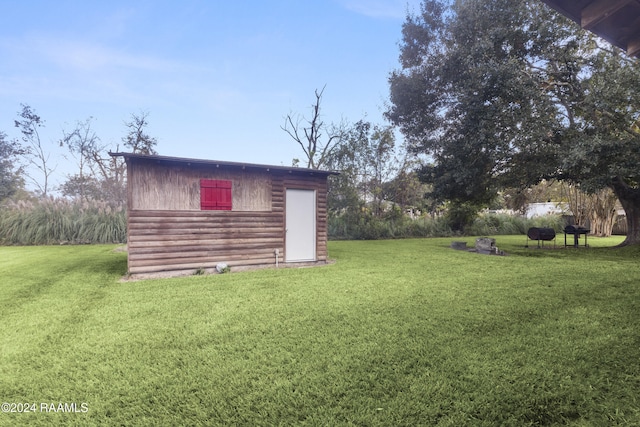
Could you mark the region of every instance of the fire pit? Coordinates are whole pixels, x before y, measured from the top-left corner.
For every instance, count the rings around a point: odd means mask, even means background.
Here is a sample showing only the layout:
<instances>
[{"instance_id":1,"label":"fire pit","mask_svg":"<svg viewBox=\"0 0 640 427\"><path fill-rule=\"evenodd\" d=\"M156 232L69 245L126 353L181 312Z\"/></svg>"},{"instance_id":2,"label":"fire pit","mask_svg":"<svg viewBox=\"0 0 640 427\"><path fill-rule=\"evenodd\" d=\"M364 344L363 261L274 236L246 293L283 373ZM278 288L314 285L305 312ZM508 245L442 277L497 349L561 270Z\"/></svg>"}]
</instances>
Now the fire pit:
<instances>
[{"instance_id":1,"label":"fire pit","mask_svg":"<svg viewBox=\"0 0 640 427\"><path fill-rule=\"evenodd\" d=\"M579 247L579 241L580 235L584 234L585 240L584 246L588 248L587 240L587 236L590 231L591 230L581 226L569 225L564 228L565 248L567 245L567 234L573 235L574 239L573 245L575 248Z\"/></svg>"}]
</instances>

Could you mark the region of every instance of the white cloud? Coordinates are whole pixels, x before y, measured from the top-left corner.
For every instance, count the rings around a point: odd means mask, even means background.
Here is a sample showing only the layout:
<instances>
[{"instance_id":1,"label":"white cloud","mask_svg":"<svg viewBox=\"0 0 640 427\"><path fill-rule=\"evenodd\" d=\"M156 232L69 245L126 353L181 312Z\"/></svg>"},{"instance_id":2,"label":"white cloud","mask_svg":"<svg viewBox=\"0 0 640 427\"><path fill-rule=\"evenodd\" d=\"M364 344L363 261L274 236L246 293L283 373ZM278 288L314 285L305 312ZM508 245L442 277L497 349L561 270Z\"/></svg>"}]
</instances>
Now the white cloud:
<instances>
[{"instance_id":1,"label":"white cloud","mask_svg":"<svg viewBox=\"0 0 640 427\"><path fill-rule=\"evenodd\" d=\"M30 51L46 59L62 68L69 68L81 71L94 71L117 68L152 71L172 69L176 67L175 63L157 58L118 51L102 45L87 42L58 39L34 39L26 42Z\"/></svg>"},{"instance_id":2,"label":"white cloud","mask_svg":"<svg viewBox=\"0 0 640 427\"><path fill-rule=\"evenodd\" d=\"M192 74L196 66L143 54L130 53L101 43L79 40L75 41L62 38L38 36L30 36L22 39L0 39L0 53L6 60L5 65L0 65L0 81L0 93L30 98L34 96L64 99L87 100L104 100L128 102L158 97L156 92L147 93L151 82L176 79L176 76Z\"/></svg>"}]
</instances>

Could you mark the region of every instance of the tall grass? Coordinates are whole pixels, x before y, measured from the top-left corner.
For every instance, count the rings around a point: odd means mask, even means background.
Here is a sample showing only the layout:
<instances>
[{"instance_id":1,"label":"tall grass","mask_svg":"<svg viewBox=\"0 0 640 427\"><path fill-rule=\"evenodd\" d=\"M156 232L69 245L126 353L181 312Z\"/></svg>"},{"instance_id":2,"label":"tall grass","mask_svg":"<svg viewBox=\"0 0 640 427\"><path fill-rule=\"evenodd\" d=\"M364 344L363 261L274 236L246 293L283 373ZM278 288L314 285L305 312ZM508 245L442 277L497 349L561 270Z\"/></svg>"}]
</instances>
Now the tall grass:
<instances>
[{"instance_id":1,"label":"tall grass","mask_svg":"<svg viewBox=\"0 0 640 427\"><path fill-rule=\"evenodd\" d=\"M33 201L21 201L10 203L0 207L0 244L11 244L30 245L68 243L126 243L126 210L121 206L114 206L102 201L86 202L73 201L66 199L45 198ZM445 217L423 217L412 219L403 215L391 215L385 218L379 218L367 213L330 215L328 219L328 237L333 240L368 240L422 237L447 237L456 235ZM465 229L466 235L523 235L531 227L549 227L559 231L565 226L561 216L549 216L532 219L507 215L481 214L475 219L474 223Z\"/></svg>"},{"instance_id":2,"label":"tall grass","mask_svg":"<svg viewBox=\"0 0 640 427\"><path fill-rule=\"evenodd\" d=\"M71 201L66 199L46 198L34 201L21 201L10 203L0 208L0 243L5 244L33 245L69 243L73 244L86 243L121 243L126 241L126 211L122 206L114 207L105 202L98 201L88 202Z\"/></svg>"},{"instance_id":3,"label":"tall grass","mask_svg":"<svg viewBox=\"0 0 640 427\"><path fill-rule=\"evenodd\" d=\"M419 237L449 237L457 234L452 230L446 217L422 217L414 219L404 216L389 218L379 218L368 215L346 215L331 215L328 220L328 230L329 238L333 240L366 240L389 239ZM565 225L562 217L552 215L530 219L522 217L503 214L479 214L471 225L464 230L466 235L524 235L530 227L547 227L560 231Z\"/></svg>"},{"instance_id":4,"label":"tall grass","mask_svg":"<svg viewBox=\"0 0 640 427\"><path fill-rule=\"evenodd\" d=\"M451 236L453 233L446 220L442 217L438 218L422 217L418 219L412 219L407 217L382 218L366 215L352 215L328 216L328 234L331 240L370 240L418 237L442 237Z\"/></svg>"}]
</instances>

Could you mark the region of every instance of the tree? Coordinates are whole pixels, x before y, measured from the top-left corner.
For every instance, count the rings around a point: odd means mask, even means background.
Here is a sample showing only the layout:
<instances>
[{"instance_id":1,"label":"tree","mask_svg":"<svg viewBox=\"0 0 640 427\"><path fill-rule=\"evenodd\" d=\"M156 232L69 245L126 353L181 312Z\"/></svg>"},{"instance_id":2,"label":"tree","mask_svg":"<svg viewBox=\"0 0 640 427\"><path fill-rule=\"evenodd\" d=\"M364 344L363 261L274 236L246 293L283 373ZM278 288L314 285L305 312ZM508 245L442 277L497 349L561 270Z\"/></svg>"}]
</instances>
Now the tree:
<instances>
[{"instance_id":1,"label":"tree","mask_svg":"<svg viewBox=\"0 0 640 427\"><path fill-rule=\"evenodd\" d=\"M356 151L355 155L360 167L360 176L358 181L361 189L362 198L370 203L374 216L381 216L383 211L383 202L389 195L385 193L385 184L391 180L398 173L400 164L396 157L395 144L395 137L390 126L381 127L361 121L355 124Z\"/></svg>"},{"instance_id":2,"label":"tree","mask_svg":"<svg viewBox=\"0 0 640 427\"><path fill-rule=\"evenodd\" d=\"M125 205L127 200L126 189L126 164L122 157L114 157L107 154L108 151L106 146L100 146L90 155L95 166L95 179L99 184L99 191L101 199L115 205ZM119 152L119 148L116 148L115 152Z\"/></svg>"},{"instance_id":3,"label":"tree","mask_svg":"<svg viewBox=\"0 0 640 427\"><path fill-rule=\"evenodd\" d=\"M393 179L400 169L400 163L397 158L394 135L391 127L374 125L367 121L362 119L344 130L342 136L325 158L324 163L329 168L340 172L340 175L331 179L329 189L329 204L331 208L340 210L350 207L370 206L375 216L381 216L383 211L383 201L392 197L386 190L391 187L385 185Z\"/></svg>"},{"instance_id":4,"label":"tree","mask_svg":"<svg viewBox=\"0 0 640 427\"><path fill-rule=\"evenodd\" d=\"M80 176L80 174L75 174L67 177L65 181L60 187L60 191L63 196L75 198L86 201L91 200L99 200L110 201L111 197L104 190L104 182L97 179L91 175Z\"/></svg>"},{"instance_id":5,"label":"tree","mask_svg":"<svg viewBox=\"0 0 640 427\"><path fill-rule=\"evenodd\" d=\"M424 0L420 16L408 16L404 24L400 58L402 68L390 75L391 105L386 115L404 133L413 151L431 155L434 161L432 166L423 170L423 176L433 184L436 196L462 208L467 213L486 205L503 188L525 189L545 179L557 179L578 184L592 192L607 186L615 192L626 211L629 231L625 243L640 243L640 170L636 167L640 159L638 123L640 95L636 89L640 83L640 65L608 47L599 46L595 38L537 1L529 0L463 0L455 2Z\"/></svg>"},{"instance_id":6,"label":"tree","mask_svg":"<svg viewBox=\"0 0 640 427\"><path fill-rule=\"evenodd\" d=\"M561 182L553 180L549 181L543 179L540 183L524 189L520 188L507 188L502 190L500 194L503 202L503 207L516 211L525 216L529 203L535 203L554 202L559 203L568 201L567 194L565 187Z\"/></svg>"},{"instance_id":7,"label":"tree","mask_svg":"<svg viewBox=\"0 0 640 427\"><path fill-rule=\"evenodd\" d=\"M24 183L22 176L22 168L16 165L16 158L24 153L24 150L17 141L11 141L7 139L7 136L4 132L0 132L0 202L5 199L14 195L17 191L23 187Z\"/></svg>"},{"instance_id":8,"label":"tree","mask_svg":"<svg viewBox=\"0 0 640 427\"><path fill-rule=\"evenodd\" d=\"M617 198L610 188L603 188L596 192L588 193L581 190L579 186L575 185L567 185L565 190L568 196L569 208L574 217L574 223L586 225L588 219L590 226L590 233L600 237L606 237L611 235L617 218Z\"/></svg>"},{"instance_id":9,"label":"tree","mask_svg":"<svg viewBox=\"0 0 640 427\"><path fill-rule=\"evenodd\" d=\"M597 236L602 237L611 236L617 217L617 198L610 188L604 188L599 191L590 195L589 200L589 216L591 233Z\"/></svg>"},{"instance_id":10,"label":"tree","mask_svg":"<svg viewBox=\"0 0 640 427\"><path fill-rule=\"evenodd\" d=\"M79 173L68 177L62 187L63 195L69 195L76 196L83 200L90 198L95 198L98 196L97 191L98 186L95 178L94 167L94 160L93 155L98 149L99 138L91 128L91 122L94 118L90 117L83 122L78 121L75 128L69 132L63 131L63 136L60 142L60 146L66 146L71 154L76 160Z\"/></svg>"},{"instance_id":11,"label":"tree","mask_svg":"<svg viewBox=\"0 0 640 427\"><path fill-rule=\"evenodd\" d=\"M386 199L399 206L403 213L407 208L432 211L436 210L434 206L430 206L429 200L424 197L429 192L429 186L421 182L416 171L416 166L414 161L406 157L401 164L397 174L393 179L383 184L385 196Z\"/></svg>"},{"instance_id":12,"label":"tree","mask_svg":"<svg viewBox=\"0 0 640 427\"><path fill-rule=\"evenodd\" d=\"M566 142L565 147L567 154L562 165L565 178L580 183L582 189L593 194L606 187L610 188L617 197L625 211L627 224L627 235L623 244L640 244L640 170L638 166L640 159L640 95L637 90L640 85L640 64L636 61L630 60L618 51L602 48L596 50L585 65L588 75L583 81L584 89L577 87L572 89L582 97L581 101L576 110L579 118L574 125L562 130Z\"/></svg>"},{"instance_id":13,"label":"tree","mask_svg":"<svg viewBox=\"0 0 640 427\"><path fill-rule=\"evenodd\" d=\"M157 144L157 139L148 135L146 132L146 128L149 124L148 119L149 112L142 111L138 114L131 114L131 120L124 123L128 131L122 140L125 146L134 153L149 154L157 154L155 147Z\"/></svg>"},{"instance_id":14,"label":"tree","mask_svg":"<svg viewBox=\"0 0 640 427\"><path fill-rule=\"evenodd\" d=\"M302 149L306 159L306 167L313 169L320 169L324 167L331 152L335 146L344 136L343 125L333 125L327 126L324 122L321 115L321 102L324 91L324 87L321 91L315 90L315 102L311 105L312 114L310 119L295 115L290 114L285 117L285 124L281 127ZM302 125L303 121L306 122L306 127Z\"/></svg>"},{"instance_id":15,"label":"tree","mask_svg":"<svg viewBox=\"0 0 640 427\"><path fill-rule=\"evenodd\" d=\"M15 127L19 128L23 136L23 141L27 144L24 153L29 163L41 172L42 178L40 179L31 174L27 174L42 196L47 196L49 189L49 181L51 176L55 170L55 166L52 167L50 161L50 153L45 150L38 129L44 126L44 122L29 105L21 104L22 110L18 112L19 120L14 121Z\"/></svg>"},{"instance_id":16,"label":"tree","mask_svg":"<svg viewBox=\"0 0 640 427\"><path fill-rule=\"evenodd\" d=\"M108 155L108 146L100 144L100 140L91 127L92 117L82 122L78 122L76 128L71 132L65 135L65 142L78 161L79 173L68 177L62 188L65 195L104 200L113 205L120 206L126 204L126 165L122 157L113 157ZM131 114L131 120L124 122L126 133L122 140L125 147L133 153L150 154L156 154L157 139L149 135L146 131L148 124L148 113L143 111L138 114ZM114 151L119 151L118 145Z\"/></svg>"},{"instance_id":17,"label":"tree","mask_svg":"<svg viewBox=\"0 0 640 427\"><path fill-rule=\"evenodd\" d=\"M78 165L78 173L69 176L61 188L64 195L85 199L94 199L106 201L117 206L124 205L126 201L126 165L122 157L113 157L108 155L108 147L100 143L100 140L91 127L93 118L90 117L84 121L77 122L76 127L70 132L63 131L63 137L59 144L67 146ZM145 129L149 125L147 112L142 112L138 114L131 114L131 120L124 122L126 133L122 139L124 146L133 153L150 154L157 154L155 150L157 139L147 134ZM120 151L117 147L115 151Z\"/></svg>"},{"instance_id":18,"label":"tree","mask_svg":"<svg viewBox=\"0 0 640 427\"><path fill-rule=\"evenodd\" d=\"M359 171L358 166L355 160L356 156L356 150L349 139L345 137L331 152L325 161L325 167L331 170L340 171L340 175L333 175L328 177L327 203L330 214L338 215L346 212L357 213L364 204L364 200L360 196L360 192L358 184L359 180Z\"/></svg>"},{"instance_id":19,"label":"tree","mask_svg":"<svg viewBox=\"0 0 640 427\"><path fill-rule=\"evenodd\" d=\"M538 82L526 78L517 63L524 54L526 37L519 28L524 27L522 7L505 0L456 2L452 7L446 2L423 1L421 17L409 16L403 27L403 43L400 57L402 69L390 75L392 105L386 116L400 127L413 151L430 155L435 161L421 170L422 178L433 185L433 197L437 200L447 200L451 203L452 225L456 230L468 223L479 209L488 205L505 184L510 158L518 149L533 145L546 136L549 125L535 126L525 119L534 115L549 117L548 108L539 95Z\"/></svg>"}]
</instances>

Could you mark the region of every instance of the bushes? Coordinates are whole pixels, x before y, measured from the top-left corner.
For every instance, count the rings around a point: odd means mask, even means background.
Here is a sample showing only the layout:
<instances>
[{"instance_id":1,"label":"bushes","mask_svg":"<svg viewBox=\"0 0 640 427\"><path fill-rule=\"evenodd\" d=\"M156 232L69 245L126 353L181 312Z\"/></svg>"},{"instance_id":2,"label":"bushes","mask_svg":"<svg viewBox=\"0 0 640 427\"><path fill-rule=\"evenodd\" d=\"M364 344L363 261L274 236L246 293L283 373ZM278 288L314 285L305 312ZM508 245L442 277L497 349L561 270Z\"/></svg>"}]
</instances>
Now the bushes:
<instances>
[{"instance_id":1,"label":"bushes","mask_svg":"<svg viewBox=\"0 0 640 427\"><path fill-rule=\"evenodd\" d=\"M347 213L338 216L330 215L328 219L328 234L330 239L337 240L369 240L420 237L445 237L453 234L445 219L422 217L418 219L412 219L405 216L395 216L383 218L376 217L366 212L359 214Z\"/></svg>"},{"instance_id":2,"label":"bushes","mask_svg":"<svg viewBox=\"0 0 640 427\"><path fill-rule=\"evenodd\" d=\"M33 244L86 243L122 243L126 241L126 211L122 206L114 207L104 202L80 202L63 199L47 198L35 201L21 201L8 204L0 208L0 243L5 244L14 244L29 245Z\"/></svg>"},{"instance_id":3,"label":"bushes","mask_svg":"<svg viewBox=\"0 0 640 427\"><path fill-rule=\"evenodd\" d=\"M122 206L115 207L103 202L80 202L63 199L46 198L41 200L13 202L0 207L0 244L14 244L27 245L73 243L126 243L127 224L126 211ZM330 214L328 220L328 237L333 240L369 240L420 237L445 237L459 235L452 230L446 217L421 217L413 220L395 209L383 217L375 217L367 209L347 211L339 215ZM530 227L552 227L558 232L564 228L564 222L561 216L549 216L530 219L502 214L480 214L464 232L468 235L524 235Z\"/></svg>"},{"instance_id":4,"label":"bushes","mask_svg":"<svg viewBox=\"0 0 640 427\"><path fill-rule=\"evenodd\" d=\"M468 235L524 235L530 227L541 227L552 228L557 232L561 231L565 226L563 217L556 215L550 215L528 219L523 217L504 214L480 214L476 218L471 226L467 227L466 231Z\"/></svg>"},{"instance_id":5,"label":"bushes","mask_svg":"<svg viewBox=\"0 0 640 427\"><path fill-rule=\"evenodd\" d=\"M443 217L422 217L415 219L396 215L379 218L364 211L360 213L346 213L339 215L330 215L328 221L328 230L329 238L333 240L367 240L421 237L447 237L459 234L453 231L447 218ZM471 226L466 227L465 234L470 235L524 235L530 227L548 227L553 228L558 232L564 228L564 220L559 216L548 216L531 219L503 214L479 214Z\"/></svg>"}]
</instances>

